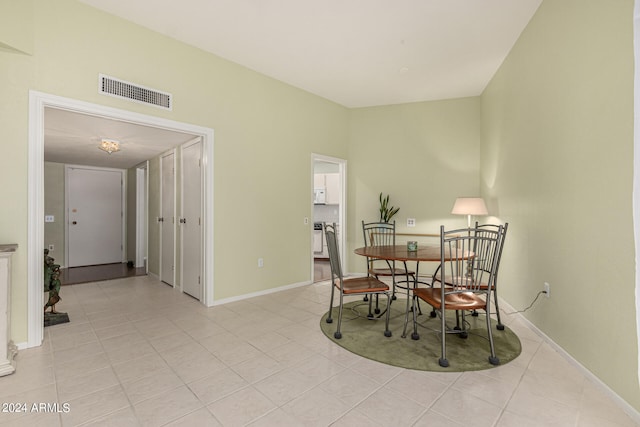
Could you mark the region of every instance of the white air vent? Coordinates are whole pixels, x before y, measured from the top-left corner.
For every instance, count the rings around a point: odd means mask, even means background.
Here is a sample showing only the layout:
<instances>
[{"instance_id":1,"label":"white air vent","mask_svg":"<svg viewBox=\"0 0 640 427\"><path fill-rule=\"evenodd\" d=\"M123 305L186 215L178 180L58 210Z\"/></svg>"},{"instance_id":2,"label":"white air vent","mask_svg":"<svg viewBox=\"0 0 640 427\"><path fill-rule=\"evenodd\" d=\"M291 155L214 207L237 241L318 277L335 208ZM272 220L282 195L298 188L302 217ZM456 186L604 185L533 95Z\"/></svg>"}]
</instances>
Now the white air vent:
<instances>
[{"instance_id":1,"label":"white air vent","mask_svg":"<svg viewBox=\"0 0 640 427\"><path fill-rule=\"evenodd\" d=\"M128 82L105 75L99 73L99 93L102 94L130 100L136 102L148 105L152 105L163 109L172 110L172 95L168 93L159 91L136 84Z\"/></svg>"}]
</instances>

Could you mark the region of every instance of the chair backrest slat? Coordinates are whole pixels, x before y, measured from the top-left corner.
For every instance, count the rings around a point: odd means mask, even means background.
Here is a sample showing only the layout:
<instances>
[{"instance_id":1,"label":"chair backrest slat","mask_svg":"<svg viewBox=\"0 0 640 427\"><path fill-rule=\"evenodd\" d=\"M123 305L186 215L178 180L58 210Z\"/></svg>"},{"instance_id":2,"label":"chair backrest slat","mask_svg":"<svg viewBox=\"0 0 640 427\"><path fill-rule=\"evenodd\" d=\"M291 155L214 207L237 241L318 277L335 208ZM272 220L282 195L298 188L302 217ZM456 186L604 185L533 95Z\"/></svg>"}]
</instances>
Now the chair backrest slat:
<instances>
[{"instance_id":1,"label":"chair backrest slat","mask_svg":"<svg viewBox=\"0 0 640 427\"><path fill-rule=\"evenodd\" d=\"M503 250L509 224L510 223L506 223L502 226L494 224L484 224L480 225L477 221L475 227L476 232L480 232L483 230L492 230L500 232L500 241L498 245L497 251L497 255L495 271L493 279L495 284L497 280L498 273L500 265Z\"/></svg>"},{"instance_id":2,"label":"chair backrest slat","mask_svg":"<svg viewBox=\"0 0 640 427\"><path fill-rule=\"evenodd\" d=\"M482 293L491 293L491 287L486 285L493 283L502 229L500 225L497 230L481 229L483 230L463 229L446 231L442 225L441 230L441 248L442 282L448 285L442 289L443 294L467 292Z\"/></svg>"},{"instance_id":3,"label":"chair backrest slat","mask_svg":"<svg viewBox=\"0 0 640 427\"><path fill-rule=\"evenodd\" d=\"M364 241L365 247L395 245L395 221L386 223L384 222L376 222L366 223L362 221ZM386 263L388 268L393 268L394 263L384 260L378 260L367 257L367 265L369 269L373 268L374 262L379 261L378 265L383 262Z\"/></svg>"},{"instance_id":4,"label":"chair backrest slat","mask_svg":"<svg viewBox=\"0 0 640 427\"><path fill-rule=\"evenodd\" d=\"M395 245L395 221L388 223L380 222L366 223L362 221L364 240L365 247L372 246Z\"/></svg>"}]
</instances>

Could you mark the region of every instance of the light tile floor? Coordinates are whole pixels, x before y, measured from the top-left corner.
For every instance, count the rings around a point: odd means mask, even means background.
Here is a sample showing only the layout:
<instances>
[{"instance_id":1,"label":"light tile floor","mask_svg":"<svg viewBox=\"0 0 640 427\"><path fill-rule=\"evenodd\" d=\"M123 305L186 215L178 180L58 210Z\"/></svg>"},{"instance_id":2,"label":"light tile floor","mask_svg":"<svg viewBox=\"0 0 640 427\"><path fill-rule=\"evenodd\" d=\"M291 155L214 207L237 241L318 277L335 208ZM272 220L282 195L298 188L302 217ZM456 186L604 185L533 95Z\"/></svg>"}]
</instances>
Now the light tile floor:
<instances>
[{"instance_id":1,"label":"light tile floor","mask_svg":"<svg viewBox=\"0 0 640 427\"><path fill-rule=\"evenodd\" d=\"M41 347L19 351L16 374L0 378L0 401L4 404L26 404L26 412L0 413L0 424L20 426L238 426L464 426L632 426L636 424L606 395L513 315L509 324L522 340L523 352L514 362L485 371L462 373L437 373L405 370L364 359L338 347L323 335L317 323L327 309L329 285L321 283L210 308L147 276L63 287L58 309L69 312L71 323L45 328L45 341ZM33 403L59 403L40 412L32 410Z\"/></svg>"}]
</instances>

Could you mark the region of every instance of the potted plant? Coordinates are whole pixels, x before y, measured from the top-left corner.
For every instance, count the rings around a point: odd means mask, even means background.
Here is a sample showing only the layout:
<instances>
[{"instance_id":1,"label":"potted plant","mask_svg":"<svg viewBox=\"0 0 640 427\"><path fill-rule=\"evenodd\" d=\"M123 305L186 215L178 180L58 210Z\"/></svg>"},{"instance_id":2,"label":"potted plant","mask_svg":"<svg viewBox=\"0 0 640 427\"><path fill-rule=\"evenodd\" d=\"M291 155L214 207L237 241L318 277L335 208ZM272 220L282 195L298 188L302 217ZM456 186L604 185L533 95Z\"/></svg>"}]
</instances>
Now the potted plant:
<instances>
[{"instance_id":1,"label":"potted plant","mask_svg":"<svg viewBox=\"0 0 640 427\"><path fill-rule=\"evenodd\" d=\"M393 206L389 206L389 194L384 197L382 191L379 196L380 206L380 222L388 223L392 218L400 209Z\"/></svg>"}]
</instances>

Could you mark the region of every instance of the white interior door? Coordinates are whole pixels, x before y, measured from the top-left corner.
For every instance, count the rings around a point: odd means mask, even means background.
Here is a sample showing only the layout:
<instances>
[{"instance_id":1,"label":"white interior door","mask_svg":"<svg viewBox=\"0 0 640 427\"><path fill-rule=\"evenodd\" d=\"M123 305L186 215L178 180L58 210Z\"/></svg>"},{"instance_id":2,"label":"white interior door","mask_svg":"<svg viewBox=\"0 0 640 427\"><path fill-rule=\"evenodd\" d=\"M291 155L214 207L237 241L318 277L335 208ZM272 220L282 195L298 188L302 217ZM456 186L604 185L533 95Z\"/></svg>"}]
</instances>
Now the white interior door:
<instances>
[{"instance_id":1,"label":"white interior door","mask_svg":"<svg viewBox=\"0 0 640 427\"><path fill-rule=\"evenodd\" d=\"M182 176L181 192L182 196L182 216L180 220L181 232L181 281L184 292L199 300L202 298L202 282L201 278L202 256L202 227L201 222L202 193L201 162L202 144L199 139L195 142L182 145L182 162L181 166Z\"/></svg>"},{"instance_id":2,"label":"white interior door","mask_svg":"<svg viewBox=\"0 0 640 427\"><path fill-rule=\"evenodd\" d=\"M160 279L167 284L174 285L175 259L175 154L172 152L161 157L161 207L160 228L161 242Z\"/></svg>"},{"instance_id":3,"label":"white interior door","mask_svg":"<svg viewBox=\"0 0 640 427\"><path fill-rule=\"evenodd\" d=\"M123 237L124 215L123 208L124 174L122 170L102 169L83 167L67 166L66 171L67 205L67 267L73 267L123 262Z\"/></svg>"}]
</instances>

